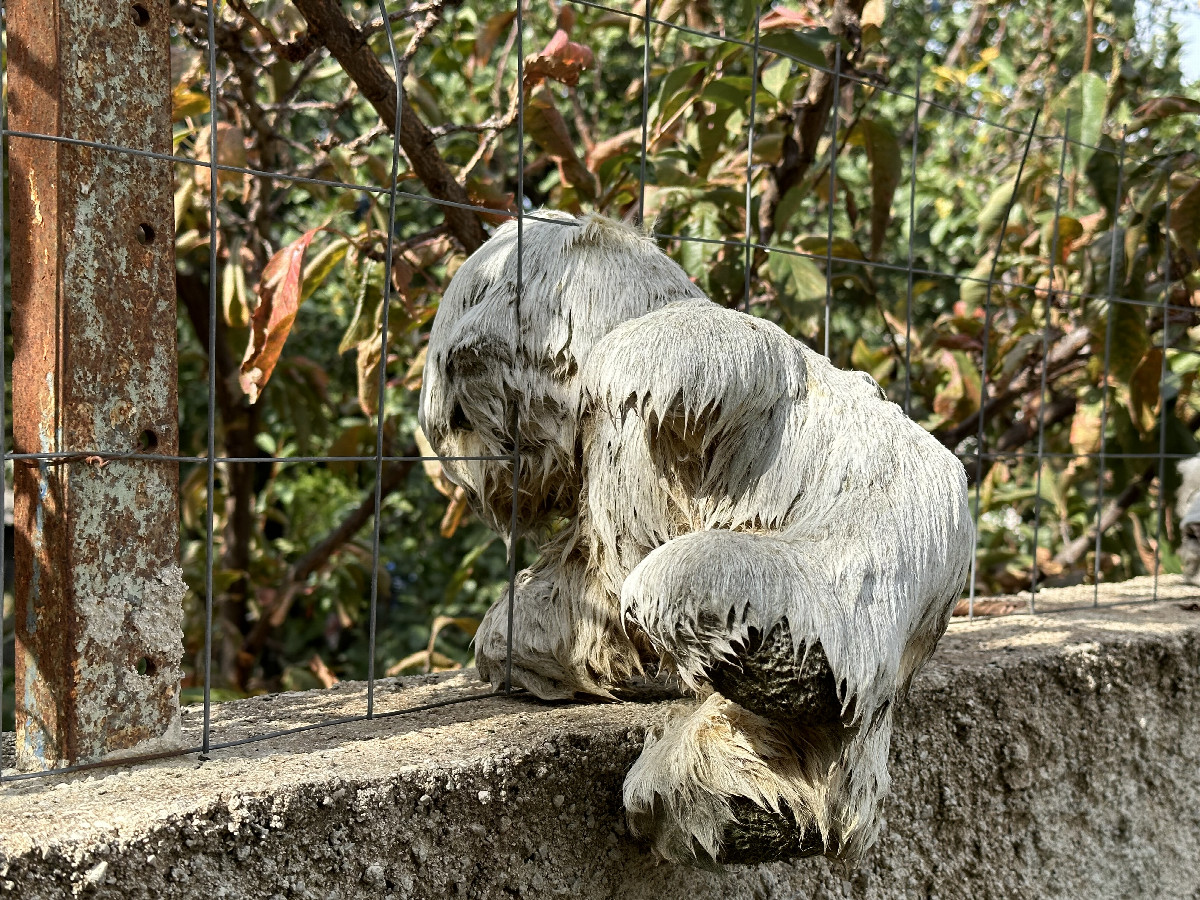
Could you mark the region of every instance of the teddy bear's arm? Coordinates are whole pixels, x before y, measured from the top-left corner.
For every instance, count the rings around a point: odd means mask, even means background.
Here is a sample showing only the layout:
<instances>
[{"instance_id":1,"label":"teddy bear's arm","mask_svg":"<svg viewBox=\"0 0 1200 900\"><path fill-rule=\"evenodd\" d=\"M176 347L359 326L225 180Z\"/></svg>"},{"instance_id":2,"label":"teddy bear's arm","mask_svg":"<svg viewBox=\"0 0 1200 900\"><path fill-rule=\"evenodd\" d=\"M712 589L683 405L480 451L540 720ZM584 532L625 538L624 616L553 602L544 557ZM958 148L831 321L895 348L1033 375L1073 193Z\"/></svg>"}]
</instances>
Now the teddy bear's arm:
<instances>
[{"instance_id":1,"label":"teddy bear's arm","mask_svg":"<svg viewBox=\"0 0 1200 900\"><path fill-rule=\"evenodd\" d=\"M679 301L616 327L595 346L582 375L585 402L618 416L634 410L655 429L671 423L690 429L703 422L707 430L723 431L750 422L761 423L781 398L804 391L805 365L799 346L774 324L723 308L707 300Z\"/></svg>"}]
</instances>

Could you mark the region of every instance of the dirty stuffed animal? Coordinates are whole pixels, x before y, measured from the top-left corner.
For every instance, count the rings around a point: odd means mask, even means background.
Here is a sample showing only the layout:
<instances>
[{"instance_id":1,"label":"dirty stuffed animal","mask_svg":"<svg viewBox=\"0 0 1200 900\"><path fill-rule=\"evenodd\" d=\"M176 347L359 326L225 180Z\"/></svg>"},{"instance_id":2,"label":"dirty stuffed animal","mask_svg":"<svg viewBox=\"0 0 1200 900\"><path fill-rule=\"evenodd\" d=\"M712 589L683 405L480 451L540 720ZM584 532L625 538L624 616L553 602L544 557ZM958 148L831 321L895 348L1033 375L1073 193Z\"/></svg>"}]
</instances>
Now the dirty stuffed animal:
<instances>
[{"instance_id":1,"label":"dirty stuffed animal","mask_svg":"<svg viewBox=\"0 0 1200 900\"><path fill-rule=\"evenodd\" d=\"M887 759L894 707L941 637L968 569L973 539L963 466L860 373L842 371L767 321L717 306L642 232L605 218L544 211L522 223L522 292L517 306L518 226L508 222L456 272L441 302L430 337L419 418L449 477L466 490L475 511L502 536L510 531L515 420L521 466L515 516L521 534L540 541L539 561L518 575L513 611L512 680L542 698L609 697L646 669L674 671L694 700L677 706L647 743L623 785L630 826L668 860L705 863L757 861L818 853L854 861L871 845L878 831L877 808L888 787ZM498 686L504 682L508 616L506 597L489 610L475 639L479 675Z\"/></svg>"}]
</instances>

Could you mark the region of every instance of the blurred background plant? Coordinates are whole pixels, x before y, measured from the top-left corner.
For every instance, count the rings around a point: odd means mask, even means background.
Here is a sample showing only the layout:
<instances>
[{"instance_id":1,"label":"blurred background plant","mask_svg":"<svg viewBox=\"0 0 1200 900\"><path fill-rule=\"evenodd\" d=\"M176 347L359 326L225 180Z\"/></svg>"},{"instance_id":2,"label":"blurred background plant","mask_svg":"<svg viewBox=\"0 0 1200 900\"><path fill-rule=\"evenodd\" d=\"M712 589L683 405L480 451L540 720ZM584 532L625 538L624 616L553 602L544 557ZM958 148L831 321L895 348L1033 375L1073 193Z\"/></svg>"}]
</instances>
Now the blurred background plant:
<instances>
[{"instance_id":1,"label":"blurred background plant","mask_svg":"<svg viewBox=\"0 0 1200 900\"><path fill-rule=\"evenodd\" d=\"M205 453L208 365L217 367L217 452L232 457L301 459L221 464L215 500L215 697L324 685L366 675L375 461L375 413L384 412L384 455L410 457L430 452L415 424L426 338L441 292L456 267L517 204L636 217L645 150L645 211L664 247L714 299L776 322L842 366L863 369L963 460L977 488L982 522L975 590L986 595L1045 585L1177 570L1170 517L1159 525L1160 454L1193 453L1200 416L1200 354L1192 349L1200 300L1200 173L1196 94L1184 89L1176 15L1159 5L1150 19L1125 0L905 4L883 0L780 2L764 6L758 31L751 2L651 0L649 83L643 84L643 5L545 2L527 8L519 41L514 5L500 0L389 2L387 24L374 3L333 0L229 0L217 3L217 162L279 176L221 171L213 233L207 169L177 164L175 191L182 453ZM436 462L391 461L383 465L377 671L400 673L462 666L479 616L505 589L506 550L471 514ZM206 2L171 0L175 151L203 163L211 140ZM194 699L201 668L205 558L205 469L183 466L182 551L189 586L185 699ZM384 271L395 112L389 25L395 37L404 93L393 264ZM219 262L217 346L207 348L210 253ZM391 297L386 359L379 343L385 280ZM1023 148L1036 114L1039 135L1069 135L1077 144L1035 136L1022 167ZM524 159L517 132L518 95L524 97ZM836 169L831 180L831 110L836 110ZM1092 532L1101 507L1104 527L1098 562ZM11 664L11 618L5 618L6 661ZM1170 498L1174 465L1162 467Z\"/></svg>"}]
</instances>

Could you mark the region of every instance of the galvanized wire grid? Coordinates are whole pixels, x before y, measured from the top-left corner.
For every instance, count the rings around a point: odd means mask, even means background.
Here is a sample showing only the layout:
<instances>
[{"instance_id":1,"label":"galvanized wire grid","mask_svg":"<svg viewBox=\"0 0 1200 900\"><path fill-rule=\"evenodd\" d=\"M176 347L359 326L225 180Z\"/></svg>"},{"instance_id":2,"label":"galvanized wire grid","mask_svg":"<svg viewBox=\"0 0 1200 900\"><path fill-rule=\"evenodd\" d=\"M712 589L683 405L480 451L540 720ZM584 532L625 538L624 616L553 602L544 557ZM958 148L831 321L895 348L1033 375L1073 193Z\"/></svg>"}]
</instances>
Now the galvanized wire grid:
<instances>
[{"instance_id":1,"label":"galvanized wire grid","mask_svg":"<svg viewBox=\"0 0 1200 900\"><path fill-rule=\"evenodd\" d=\"M48 465L64 464L90 457L108 460L152 460L170 463L205 463L207 476L205 617L203 722L201 744L165 753L121 759L121 766L143 760L199 754L202 760L208 752L337 725L398 716L497 696L489 693L474 693L431 703L380 713L375 711L375 649L380 549L382 468L385 462L420 461L428 457L385 455L383 437L385 405L381 402L376 417L375 453L370 456L336 456L249 457L217 456L216 451L216 367L209 365L207 453L203 456L97 450L33 453L8 452L7 424L0 406L0 431L4 436L0 465L0 493L5 489L6 465L9 461L29 460ZM372 528L372 572L369 606L368 639L369 650L366 709L361 715L339 717L322 722L226 741L213 741L211 718L211 663L213 626L214 498L215 467L219 463L331 462L373 462L375 469L375 510ZM1098 592L1100 577L1101 516L1104 499L1105 460L1143 458L1158 461L1158 481L1162 483L1166 460L1184 455L1165 453L1164 403L1159 414L1160 447L1158 453L1107 453L1108 391L1103 392L1099 453L1047 453L1044 446L1044 422L1039 411L1037 449L1035 453L992 451L986 450L983 411L986 407L988 386L988 334L992 325L992 290L996 285L997 252L988 278L924 269L914 265L914 232L916 199L916 160L919 147L922 109L932 108L1010 133L1024 142L1019 171L1000 229L1002 240L1016 197L1020 175L1033 142L1061 143L1051 259L1055 261L1059 238L1058 212L1061 206L1063 176L1069 147L1074 146L1118 156L1115 217L1119 219L1126 153L1124 138L1118 142L1116 150L1080 142L1069 137L1069 113L1062 134L1052 135L1037 132L1037 114L1028 131L961 110L921 95L923 47L918 56L915 93L911 94L843 71L841 48L836 48L833 68L824 68L773 47L768 51L813 71L823 71L833 76L835 101L830 112L829 133L829 169L826 248L824 254L788 247L771 246L752 239L753 177L755 170L753 155L757 89L751 90L746 142L747 152L745 198L746 228L745 237L717 239L653 232L654 237L664 240L743 248L746 261L744 306L750 312L751 288L751 256L756 251L808 258L825 263L827 285L824 306L824 350L829 353L833 307L832 275L834 263L905 273L907 278L905 335L906 339L903 404L906 414L911 409L911 349L913 284L916 276L943 278L962 283L976 282L985 285L983 357L980 374L981 384L980 420L975 451L959 454L960 458L974 462L975 474L973 513L978 527L980 512L980 477L984 460L1036 459L1038 463L1037 479L1040 485L1042 466L1050 459L1098 459L1100 466L1094 528L1096 547L1094 581ZM843 82L870 86L874 90L915 101L915 107L909 177L907 257L904 264L841 257L834 253L834 203L836 198L840 88ZM519 332L524 260L523 227L527 218L572 228L575 223L544 219L526 212L520 201L515 215L507 210L458 203L400 190L397 185L401 152L399 136L403 104L402 85L404 75L384 0L376 0L388 41L388 55L396 83L395 106L396 128L392 136L391 186L365 185L279 173L242 166L232 166L217 162L217 123L219 104L217 85L217 56L215 36L215 0L207 0L209 96L211 110L209 162L68 137L0 129L0 138L17 137L35 139L160 160L209 169L209 209L211 228L215 234L218 220L218 173L226 172L300 185L314 185L388 196L389 212L385 254L386 271L390 272L395 243L395 217L397 200L405 199L447 208L459 208L506 217L515 217L517 225L517 328ZM567 0L575 5L620 15L641 21L643 43L643 78L641 96L642 130L637 203L637 221L643 221L647 180L647 156L650 82L651 78L651 28L655 26L724 44L737 44L752 51L752 85L757 85L760 72L761 7L756 8L752 41L704 31L651 16L653 0L648 0L640 13L618 8L591 0ZM1102 300L1109 303L1104 356L1105 383L1110 370L1112 335L1112 310L1115 303L1128 304L1162 312L1165 324L1168 309L1190 309L1171 305L1168 288L1159 303L1115 295L1116 253L1111 252L1107 288L1103 295L1045 288L1038 285L1006 282L1007 288L1032 291L1035 301L1039 291L1044 292L1044 307L1048 310L1055 296L1079 301ZM511 463L513 475L513 502L509 545L508 656L503 694L523 693L512 686L511 671L512 598L515 594L517 549L520 536L518 530L518 493L521 459L517 416L514 409L512 423L514 444L511 456L453 457L464 460L486 460ZM517 197L524 199L525 111L523 91L517 90L517 128L518 145ZM385 277L383 309L380 335L382 364L378 376L379 397L383 397L386 386L388 311L391 287L390 278ZM209 348L216 345L218 262L216 253L210 253L209 284ZM81 771L113 764L104 762L63 767L42 772L5 775L0 756L0 781L8 782ZM525 0L516 5L516 55L517 83L522 85L524 77ZM1049 347L1048 328L1042 335L1041 396L1045 398ZM1036 612L1038 567L1035 563L1031 577L1029 611ZM1164 513L1164 500L1161 489L1158 495L1156 537L1161 537ZM0 390L4 389L7 376L4 342L0 339ZM1034 550L1035 560L1041 511L1040 491L1034 514ZM972 611L975 598L974 560L967 597ZM1164 255L1163 283L1169 288L1170 255L1168 251ZM1167 203L1166 239L1169 247L1170 177L1166 181ZM5 186L0 179L0 231L3 225ZM1156 541L1153 599L1157 599L1158 546ZM4 576L3 535L0 531L0 584ZM1149 160L1146 165L1169 173L1170 167ZM1160 386L1166 379L1166 358L1164 352ZM0 139L0 170L4 164L4 141ZM0 109L0 119L7 124L7 107ZM4 667L3 645L0 641L0 671ZM0 270L4 263L4 248L0 243ZM1113 247L1115 251L1116 231L1113 227ZM0 318L0 338L3 334L3 322ZM1097 592L1092 604L1099 604ZM1164 329L1164 349L1167 343Z\"/></svg>"}]
</instances>

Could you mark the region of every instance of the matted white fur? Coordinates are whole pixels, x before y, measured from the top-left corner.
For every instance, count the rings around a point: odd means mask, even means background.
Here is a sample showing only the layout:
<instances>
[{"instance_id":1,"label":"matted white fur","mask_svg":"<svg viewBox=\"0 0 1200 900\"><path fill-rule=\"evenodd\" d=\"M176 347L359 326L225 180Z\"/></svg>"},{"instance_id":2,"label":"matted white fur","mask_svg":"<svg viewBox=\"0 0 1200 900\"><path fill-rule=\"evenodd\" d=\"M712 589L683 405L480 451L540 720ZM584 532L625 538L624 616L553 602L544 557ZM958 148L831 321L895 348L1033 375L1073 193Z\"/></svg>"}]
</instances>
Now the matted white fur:
<instances>
[{"instance_id":1,"label":"matted white fur","mask_svg":"<svg viewBox=\"0 0 1200 900\"><path fill-rule=\"evenodd\" d=\"M1184 576L1193 584L1200 584L1200 455L1179 462L1178 466L1181 482L1177 495L1176 511L1180 521L1180 547L1179 552Z\"/></svg>"},{"instance_id":2,"label":"matted white fur","mask_svg":"<svg viewBox=\"0 0 1200 900\"><path fill-rule=\"evenodd\" d=\"M856 857L875 839L877 804L888 788L886 763L894 702L932 651L967 573L973 541L964 471L955 458L893 405L866 374L841 371L771 323L710 303L644 233L600 217L544 212L524 221L521 254L523 290L517 313L517 227L507 223L459 269L446 293L431 334L419 417L433 447L443 456L512 455L514 417L518 422L522 472L517 507L520 529L543 543L540 562L519 576L513 611L513 679L539 696L557 698L583 693L607 697L647 664L671 667L698 696L712 693L707 672L718 661L737 661L753 635L786 621L797 661L818 641L839 685L844 725L807 732L787 721L762 719L717 694L652 737L626 784L625 801L635 826L648 830L659 852L671 859L716 858L733 815L729 798L740 797L818 829L831 856ZM510 529L512 464L507 460L445 460L446 475L467 490L474 508L501 534ZM480 674L498 686L505 677L508 603L501 601L485 617L475 643Z\"/></svg>"}]
</instances>

